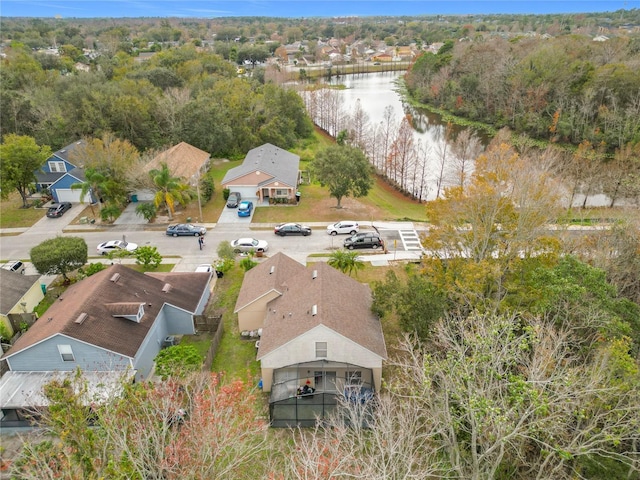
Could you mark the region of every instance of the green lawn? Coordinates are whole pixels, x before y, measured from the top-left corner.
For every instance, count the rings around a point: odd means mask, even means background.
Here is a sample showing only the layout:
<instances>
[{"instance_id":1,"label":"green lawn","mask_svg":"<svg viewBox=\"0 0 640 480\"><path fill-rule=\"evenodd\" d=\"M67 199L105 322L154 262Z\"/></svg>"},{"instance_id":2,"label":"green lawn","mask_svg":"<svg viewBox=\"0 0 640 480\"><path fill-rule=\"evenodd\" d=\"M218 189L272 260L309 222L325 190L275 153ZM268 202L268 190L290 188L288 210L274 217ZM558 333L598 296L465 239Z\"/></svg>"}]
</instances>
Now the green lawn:
<instances>
[{"instance_id":1,"label":"green lawn","mask_svg":"<svg viewBox=\"0 0 640 480\"><path fill-rule=\"evenodd\" d=\"M236 379L246 380L248 375L252 382L256 383L260 377L260 371L256 356L255 342L241 339L238 329L236 316L233 312L235 304L243 279L244 271L236 265L233 269L225 274L223 278L217 280L214 295L213 311L223 312L224 332L212 365L212 371L223 372L226 376L227 380Z\"/></svg>"},{"instance_id":2,"label":"green lawn","mask_svg":"<svg viewBox=\"0 0 640 480\"><path fill-rule=\"evenodd\" d=\"M46 213L46 209L38 209L33 207L26 209L22 208L23 204L21 198L17 193L11 192L7 199L0 200L0 228L17 228L30 227L37 221L44 217Z\"/></svg>"}]
</instances>

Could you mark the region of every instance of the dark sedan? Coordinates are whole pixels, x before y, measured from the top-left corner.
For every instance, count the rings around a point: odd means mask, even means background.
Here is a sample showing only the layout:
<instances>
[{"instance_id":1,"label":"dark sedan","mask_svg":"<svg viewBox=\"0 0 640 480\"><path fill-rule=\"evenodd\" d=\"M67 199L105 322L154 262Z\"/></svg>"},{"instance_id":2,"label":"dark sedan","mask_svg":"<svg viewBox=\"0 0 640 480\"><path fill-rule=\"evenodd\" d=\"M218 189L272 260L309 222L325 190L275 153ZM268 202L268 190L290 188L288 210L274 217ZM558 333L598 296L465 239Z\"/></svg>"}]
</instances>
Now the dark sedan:
<instances>
[{"instance_id":1,"label":"dark sedan","mask_svg":"<svg viewBox=\"0 0 640 480\"><path fill-rule=\"evenodd\" d=\"M58 203L54 203L49 207L47 211L46 216L50 218L56 218L61 217L64 213L72 208L72 204L69 202L62 202Z\"/></svg>"},{"instance_id":2,"label":"dark sedan","mask_svg":"<svg viewBox=\"0 0 640 480\"><path fill-rule=\"evenodd\" d=\"M311 235L312 231L310 227L295 223L283 223L285 224L280 224L275 227L274 233L281 236L292 235L299 235L306 236Z\"/></svg>"},{"instance_id":3,"label":"dark sedan","mask_svg":"<svg viewBox=\"0 0 640 480\"><path fill-rule=\"evenodd\" d=\"M202 236L206 234L206 228L202 226L199 226L191 224L176 224L172 225L169 225L166 230L167 235L176 237L179 236L196 236L194 237Z\"/></svg>"}]
</instances>

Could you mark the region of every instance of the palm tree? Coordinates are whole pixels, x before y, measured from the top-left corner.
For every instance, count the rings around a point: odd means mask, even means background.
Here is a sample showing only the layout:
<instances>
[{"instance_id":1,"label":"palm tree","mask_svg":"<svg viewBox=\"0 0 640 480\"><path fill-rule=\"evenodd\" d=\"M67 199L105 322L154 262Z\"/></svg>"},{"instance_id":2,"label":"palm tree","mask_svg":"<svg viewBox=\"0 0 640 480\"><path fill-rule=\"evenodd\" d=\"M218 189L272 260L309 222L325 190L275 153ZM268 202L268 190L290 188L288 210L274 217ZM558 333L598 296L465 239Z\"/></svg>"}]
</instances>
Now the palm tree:
<instances>
[{"instance_id":1,"label":"palm tree","mask_svg":"<svg viewBox=\"0 0 640 480\"><path fill-rule=\"evenodd\" d=\"M334 252L329 259L327 263L331 266L349 275L355 271L356 275L358 270L364 268L364 262L357 259L359 253L342 249L341 249Z\"/></svg>"},{"instance_id":2,"label":"palm tree","mask_svg":"<svg viewBox=\"0 0 640 480\"><path fill-rule=\"evenodd\" d=\"M108 181L107 177L100 172L93 168L87 168L85 172L85 181L81 183L75 183L71 185L71 190L81 190L80 195L80 202L83 203L87 195L89 195L92 215L96 216L93 208L94 200L93 196L97 197L98 203L99 205L102 194L103 187Z\"/></svg>"},{"instance_id":3,"label":"palm tree","mask_svg":"<svg viewBox=\"0 0 640 480\"><path fill-rule=\"evenodd\" d=\"M154 198L154 202L157 209L164 204L166 207L169 219L172 220L176 202L184 207L192 198L192 192L189 186L181 182L181 178L173 177L166 163L162 163L160 169L154 169L149 172L152 182L156 188L156 192Z\"/></svg>"}]
</instances>

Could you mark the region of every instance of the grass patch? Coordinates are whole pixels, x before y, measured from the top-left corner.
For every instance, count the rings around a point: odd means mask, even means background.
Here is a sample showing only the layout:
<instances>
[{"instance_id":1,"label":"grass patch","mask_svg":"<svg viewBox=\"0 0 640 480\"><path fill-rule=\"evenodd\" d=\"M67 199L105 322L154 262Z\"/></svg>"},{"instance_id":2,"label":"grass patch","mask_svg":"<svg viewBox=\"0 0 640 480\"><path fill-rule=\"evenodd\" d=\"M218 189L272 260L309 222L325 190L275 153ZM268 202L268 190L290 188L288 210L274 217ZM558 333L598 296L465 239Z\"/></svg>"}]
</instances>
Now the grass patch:
<instances>
[{"instance_id":1,"label":"grass patch","mask_svg":"<svg viewBox=\"0 0 640 480\"><path fill-rule=\"evenodd\" d=\"M398 221L405 221L426 222L427 220L425 205L417 201L411 199L405 196L386 183L381 178L376 177L374 186L366 197L361 200L362 202L380 210L384 214L377 220Z\"/></svg>"},{"instance_id":2,"label":"grass patch","mask_svg":"<svg viewBox=\"0 0 640 480\"><path fill-rule=\"evenodd\" d=\"M208 351L211 345L212 335L208 333L201 333L197 335L185 335L181 338L180 344L187 345L191 345L195 347L202 358L205 358Z\"/></svg>"},{"instance_id":3,"label":"grass patch","mask_svg":"<svg viewBox=\"0 0 640 480\"><path fill-rule=\"evenodd\" d=\"M127 264L126 266L134 270L142 273L147 272L171 272L175 264L166 263L162 263L156 268L149 268L145 269L143 265L135 264Z\"/></svg>"},{"instance_id":4,"label":"grass patch","mask_svg":"<svg viewBox=\"0 0 640 480\"><path fill-rule=\"evenodd\" d=\"M23 203L21 198L17 192L9 194L8 198L0 200L0 228L25 228L31 226L46 215L46 209L39 209L31 207L26 209L22 208Z\"/></svg>"},{"instance_id":5,"label":"grass patch","mask_svg":"<svg viewBox=\"0 0 640 480\"><path fill-rule=\"evenodd\" d=\"M233 311L245 272L237 264L233 269L226 273L223 278L217 279L215 293L215 301L212 308L216 311L223 313L224 332L217 352L212 364L212 371L224 372L227 380L239 379L246 380L248 375L256 384L260 376L259 364L256 360L255 342L251 341L241 340L237 324L237 318Z\"/></svg>"}]
</instances>

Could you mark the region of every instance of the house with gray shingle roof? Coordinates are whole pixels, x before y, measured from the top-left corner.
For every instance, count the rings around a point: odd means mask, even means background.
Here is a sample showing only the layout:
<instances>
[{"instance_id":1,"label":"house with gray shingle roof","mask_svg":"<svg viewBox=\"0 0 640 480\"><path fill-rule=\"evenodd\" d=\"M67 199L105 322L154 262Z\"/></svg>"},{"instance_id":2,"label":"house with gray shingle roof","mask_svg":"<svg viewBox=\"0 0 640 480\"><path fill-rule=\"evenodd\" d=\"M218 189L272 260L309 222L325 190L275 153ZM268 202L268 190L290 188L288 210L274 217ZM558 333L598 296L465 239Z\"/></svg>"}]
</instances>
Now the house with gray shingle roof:
<instances>
[{"instance_id":1,"label":"house with gray shingle roof","mask_svg":"<svg viewBox=\"0 0 640 480\"><path fill-rule=\"evenodd\" d=\"M270 414L272 426L314 425L318 416L323 417L330 405L337 405L336 396L345 395L363 402L372 396L380 387L382 379L382 362L388 358L380 321L371 311L372 298L370 288L322 262L305 267L280 252L246 272L235 310L245 326L262 329L257 354L261 367L263 389L270 393ZM304 386L314 391L310 394L302 394Z\"/></svg>"},{"instance_id":2,"label":"house with gray shingle roof","mask_svg":"<svg viewBox=\"0 0 640 480\"><path fill-rule=\"evenodd\" d=\"M273 201L295 201L295 194L300 181L299 156L271 144L267 143L248 152L242 164L229 170L221 182L223 187L240 193L243 199L252 200L256 203Z\"/></svg>"},{"instance_id":3,"label":"house with gray shingle roof","mask_svg":"<svg viewBox=\"0 0 640 480\"><path fill-rule=\"evenodd\" d=\"M168 335L195 334L194 316L202 313L210 296L211 273L189 272L153 272L141 273L123 265L113 265L69 287L49 308L15 343L2 357L10 370L5 376L15 376L19 372L39 372L39 376L50 376L52 372L68 372L79 369L85 372L109 372L135 374L135 380L144 380L152 373L154 360ZM12 385L3 378L0 387L0 407L4 410L10 407L3 401L13 396L1 390L4 385ZM29 392L30 385L23 385L22 389ZM33 377L34 386L39 383Z\"/></svg>"}]
</instances>

